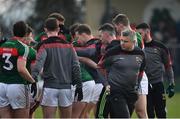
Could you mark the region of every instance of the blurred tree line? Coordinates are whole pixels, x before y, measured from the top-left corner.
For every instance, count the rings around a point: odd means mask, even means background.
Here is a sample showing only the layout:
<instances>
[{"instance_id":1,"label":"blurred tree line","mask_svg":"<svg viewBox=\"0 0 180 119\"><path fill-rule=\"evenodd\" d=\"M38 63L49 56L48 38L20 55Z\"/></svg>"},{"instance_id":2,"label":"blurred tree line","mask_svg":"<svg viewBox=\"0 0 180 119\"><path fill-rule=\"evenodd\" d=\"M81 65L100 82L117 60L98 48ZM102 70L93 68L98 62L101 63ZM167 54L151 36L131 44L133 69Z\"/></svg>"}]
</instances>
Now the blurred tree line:
<instances>
[{"instance_id":1,"label":"blurred tree line","mask_svg":"<svg viewBox=\"0 0 180 119\"><path fill-rule=\"evenodd\" d=\"M0 26L5 36L9 37L12 35L11 32L13 23L19 20L26 20L27 23L30 24L35 31L36 34L41 32L42 30L43 32L43 23L50 13L54 12L58 12L62 14L65 18L66 19L65 24L66 27L68 27L74 23L78 22L83 23L84 23L85 17L85 0L30 0L32 1L22 0L17 1L15 0L1 0L0 2L1 6L3 5L9 7L5 7L3 12L0 12L0 17L3 19L0 19Z\"/></svg>"},{"instance_id":2,"label":"blurred tree line","mask_svg":"<svg viewBox=\"0 0 180 119\"><path fill-rule=\"evenodd\" d=\"M58 12L62 14L65 18L66 19L65 24L67 26L69 26L73 24L74 23L79 22L83 23L85 18L85 0L36 0L35 13L31 16L28 19L28 23L30 23L35 30L36 28L36 32L39 32L43 30L43 25L44 21L48 16L50 13L54 12Z\"/></svg>"}]
</instances>

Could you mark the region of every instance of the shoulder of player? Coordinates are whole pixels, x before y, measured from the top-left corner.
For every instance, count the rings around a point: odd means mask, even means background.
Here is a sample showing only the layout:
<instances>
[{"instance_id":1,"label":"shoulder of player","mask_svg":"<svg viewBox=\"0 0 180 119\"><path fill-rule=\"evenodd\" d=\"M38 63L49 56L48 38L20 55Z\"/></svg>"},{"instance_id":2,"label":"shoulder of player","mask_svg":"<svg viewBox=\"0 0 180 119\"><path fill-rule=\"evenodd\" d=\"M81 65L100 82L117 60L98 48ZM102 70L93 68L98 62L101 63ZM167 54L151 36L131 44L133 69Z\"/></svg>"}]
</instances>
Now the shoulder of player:
<instances>
[{"instance_id":1,"label":"shoulder of player","mask_svg":"<svg viewBox=\"0 0 180 119\"><path fill-rule=\"evenodd\" d=\"M13 47L19 50L30 49L28 47L30 46L28 46L19 40L11 39L7 41L6 40L5 45L8 46Z\"/></svg>"},{"instance_id":2,"label":"shoulder of player","mask_svg":"<svg viewBox=\"0 0 180 119\"><path fill-rule=\"evenodd\" d=\"M50 37L46 40L42 41L42 44L55 43L69 44L67 41L57 36L53 36L51 37Z\"/></svg>"},{"instance_id":3,"label":"shoulder of player","mask_svg":"<svg viewBox=\"0 0 180 119\"><path fill-rule=\"evenodd\" d=\"M62 39L61 38L57 36L52 36L54 37L49 37L49 38L39 43L36 48L37 50L37 52L40 48L44 47L45 49L45 47L50 45L52 44L55 45L53 44L59 45L57 44L62 44L66 47L67 45L68 48L72 48L73 47L72 44L68 43L66 40Z\"/></svg>"},{"instance_id":4,"label":"shoulder of player","mask_svg":"<svg viewBox=\"0 0 180 119\"><path fill-rule=\"evenodd\" d=\"M133 54L142 55L144 56L145 55L144 51L140 48L139 47L135 47L133 51Z\"/></svg>"},{"instance_id":5,"label":"shoulder of player","mask_svg":"<svg viewBox=\"0 0 180 119\"><path fill-rule=\"evenodd\" d=\"M89 40L86 44L87 45L97 44L101 43L100 39L97 38L93 38Z\"/></svg>"},{"instance_id":6,"label":"shoulder of player","mask_svg":"<svg viewBox=\"0 0 180 119\"><path fill-rule=\"evenodd\" d=\"M42 37L46 36L47 38L47 34L44 32L42 32L35 37L35 41L40 42Z\"/></svg>"},{"instance_id":7,"label":"shoulder of player","mask_svg":"<svg viewBox=\"0 0 180 119\"><path fill-rule=\"evenodd\" d=\"M34 48L30 47L29 46L29 51L33 53L36 53L36 50Z\"/></svg>"},{"instance_id":8,"label":"shoulder of player","mask_svg":"<svg viewBox=\"0 0 180 119\"><path fill-rule=\"evenodd\" d=\"M107 50L116 46L120 45L120 40L112 40L111 43L106 46L105 50Z\"/></svg>"},{"instance_id":9,"label":"shoulder of player","mask_svg":"<svg viewBox=\"0 0 180 119\"><path fill-rule=\"evenodd\" d=\"M168 48L161 42L156 40L154 40L152 41L155 46L164 50L167 52L168 52Z\"/></svg>"},{"instance_id":10,"label":"shoulder of player","mask_svg":"<svg viewBox=\"0 0 180 119\"><path fill-rule=\"evenodd\" d=\"M122 47L121 49L120 45L119 45L112 47L108 49L107 50L105 56L106 59L107 57L115 55L120 54L121 50L122 52Z\"/></svg>"},{"instance_id":11,"label":"shoulder of player","mask_svg":"<svg viewBox=\"0 0 180 119\"><path fill-rule=\"evenodd\" d=\"M36 57L36 50L34 48L30 47L29 46L29 51L28 58L31 59L35 59Z\"/></svg>"},{"instance_id":12,"label":"shoulder of player","mask_svg":"<svg viewBox=\"0 0 180 119\"><path fill-rule=\"evenodd\" d=\"M52 36L54 37L49 37L49 38L39 43L38 46L40 46L46 44L52 43L56 43L69 44L68 42L64 40L57 36Z\"/></svg>"}]
</instances>

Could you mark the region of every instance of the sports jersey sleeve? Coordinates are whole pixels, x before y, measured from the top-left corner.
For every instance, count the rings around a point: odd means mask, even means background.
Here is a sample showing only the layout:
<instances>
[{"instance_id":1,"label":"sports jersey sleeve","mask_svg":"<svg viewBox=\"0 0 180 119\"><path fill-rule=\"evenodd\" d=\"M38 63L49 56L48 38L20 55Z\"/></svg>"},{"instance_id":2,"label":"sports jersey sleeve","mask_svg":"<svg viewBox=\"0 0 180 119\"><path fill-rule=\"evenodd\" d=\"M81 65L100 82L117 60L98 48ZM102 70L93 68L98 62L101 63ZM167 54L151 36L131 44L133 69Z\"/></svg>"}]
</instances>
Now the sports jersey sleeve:
<instances>
[{"instance_id":1,"label":"sports jersey sleeve","mask_svg":"<svg viewBox=\"0 0 180 119\"><path fill-rule=\"evenodd\" d=\"M75 48L78 56L84 57L88 57L89 58L95 56L96 50L95 48L87 47L77 47ZM92 47L93 47L93 46L92 45Z\"/></svg>"},{"instance_id":2,"label":"sports jersey sleeve","mask_svg":"<svg viewBox=\"0 0 180 119\"><path fill-rule=\"evenodd\" d=\"M36 57L36 51L32 48L30 48L30 58L31 64L35 63Z\"/></svg>"},{"instance_id":3,"label":"sports jersey sleeve","mask_svg":"<svg viewBox=\"0 0 180 119\"><path fill-rule=\"evenodd\" d=\"M46 53L45 47L44 49L42 45L38 52L36 56L36 60L34 66L32 68L32 76L34 79L38 79L37 78L40 72L43 67L47 56L47 51Z\"/></svg>"},{"instance_id":4,"label":"sports jersey sleeve","mask_svg":"<svg viewBox=\"0 0 180 119\"><path fill-rule=\"evenodd\" d=\"M110 65L111 66L112 61L112 57L108 57L106 58L100 62L98 63L100 63L102 68L105 69L105 75L106 75L103 81L102 82L104 86L105 86L109 85L108 81L108 77L107 77L109 70Z\"/></svg>"},{"instance_id":5,"label":"sports jersey sleeve","mask_svg":"<svg viewBox=\"0 0 180 119\"><path fill-rule=\"evenodd\" d=\"M112 57L108 57L104 60L103 65L106 69L107 68L110 67L113 61L112 62Z\"/></svg>"},{"instance_id":6,"label":"sports jersey sleeve","mask_svg":"<svg viewBox=\"0 0 180 119\"><path fill-rule=\"evenodd\" d=\"M142 49L144 49L144 45L143 40L141 36L137 31L136 33L138 46L139 47Z\"/></svg>"},{"instance_id":7,"label":"sports jersey sleeve","mask_svg":"<svg viewBox=\"0 0 180 119\"><path fill-rule=\"evenodd\" d=\"M27 58L29 54L29 47L26 45L21 43L21 47L20 45L18 52L19 56L18 58L23 58L21 59L27 60Z\"/></svg>"},{"instance_id":8,"label":"sports jersey sleeve","mask_svg":"<svg viewBox=\"0 0 180 119\"><path fill-rule=\"evenodd\" d=\"M80 66L77 55L74 48L72 48L72 52L73 56L72 61L73 66L72 69L72 74L73 84L76 84L77 88L81 88L82 86L81 77L81 73Z\"/></svg>"},{"instance_id":9,"label":"sports jersey sleeve","mask_svg":"<svg viewBox=\"0 0 180 119\"><path fill-rule=\"evenodd\" d=\"M162 49L162 61L165 67L165 69L169 82L170 83L174 83L174 73L172 67L172 63L170 54L168 48L164 47Z\"/></svg>"},{"instance_id":10,"label":"sports jersey sleeve","mask_svg":"<svg viewBox=\"0 0 180 119\"><path fill-rule=\"evenodd\" d=\"M44 40L47 39L47 34L44 32L41 33L35 37L35 41L39 43Z\"/></svg>"},{"instance_id":11,"label":"sports jersey sleeve","mask_svg":"<svg viewBox=\"0 0 180 119\"><path fill-rule=\"evenodd\" d=\"M113 56L109 56L109 54L108 56L109 52L107 53L103 56L102 57L99 62L98 64L98 68L99 67L102 69L104 69L103 73L106 75L108 74L108 70L111 65L113 61ZM103 81L102 79L102 84L105 86L109 85L107 77L108 76L104 76Z\"/></svg>"},{"instance_id":12,"label":"sports jersey sleeve","mask_svg":"<svg viewBox=\"0 0 180 119\"><path fill-rule=\"evenodd\" d=\"M114 60L112 60L114 55L118 54L121 49L120 45L116 46L115 46L108 49L107 50L104 56L103 55L98 64L98 65L102 67L102 68L106 68L110 66L113 61L114 63Z\"/></svg>"}]
</instances>

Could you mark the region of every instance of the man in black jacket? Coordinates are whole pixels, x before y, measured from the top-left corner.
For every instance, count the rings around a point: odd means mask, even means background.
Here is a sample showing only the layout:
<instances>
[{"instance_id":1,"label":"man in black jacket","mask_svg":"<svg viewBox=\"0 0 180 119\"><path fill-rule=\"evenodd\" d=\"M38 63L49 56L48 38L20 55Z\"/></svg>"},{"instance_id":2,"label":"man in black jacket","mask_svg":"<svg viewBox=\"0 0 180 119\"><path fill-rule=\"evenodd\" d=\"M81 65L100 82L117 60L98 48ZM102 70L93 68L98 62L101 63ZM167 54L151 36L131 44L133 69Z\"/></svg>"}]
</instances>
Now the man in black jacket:
<instances>
[{"instance_id":1,"label":"man in black jacket","mask_svg":"<svg viewBox=\"0 0 180 119\"><path fill-rule=\"evenodd\" d=\"M115 46L111 48L109 48L105 54L104 58L102 60L99 64L101 67L106 69L107 71L107 78L106 93L110 93L108 99L109 105L110 108L108 114L110 111L110 117L115 118L128 118L130 117L129 108L127 107L130 107L134 105L137 99L138 95L137 90L140 84L140 82L142 78L145 65L145 56L143 52L140 48L136 47L135 48L136 39L137 41L135 32L129 30L126 36L121 37L121 39L120 44Z\"/></svg>"},{"instance_id":2,"label":"man in black jacket","mask_svg":"<svg viewBox=\"0 0 180 119\"><path fill-rule=\"evenodd\" d=\"M145 51L147 58L146 69L145 71L147 75L149 82L149 92L147 98L147 107L148 117L151 118L155 118L155 114L157 118L166 118L166 100L163 82L163 74L164 68L168 77L169 82L169 86L167 90L168 96L170 98L174 96L174 87L175 85L174 80L174 76L172 67L172 63L169 51L168 50L163 44L151 38L150 27L148 24L144 23L143 23L141 24L140 24L136 27L138 32L141 34L143 39L145 43Z\"/></svg>"}]
</instances>

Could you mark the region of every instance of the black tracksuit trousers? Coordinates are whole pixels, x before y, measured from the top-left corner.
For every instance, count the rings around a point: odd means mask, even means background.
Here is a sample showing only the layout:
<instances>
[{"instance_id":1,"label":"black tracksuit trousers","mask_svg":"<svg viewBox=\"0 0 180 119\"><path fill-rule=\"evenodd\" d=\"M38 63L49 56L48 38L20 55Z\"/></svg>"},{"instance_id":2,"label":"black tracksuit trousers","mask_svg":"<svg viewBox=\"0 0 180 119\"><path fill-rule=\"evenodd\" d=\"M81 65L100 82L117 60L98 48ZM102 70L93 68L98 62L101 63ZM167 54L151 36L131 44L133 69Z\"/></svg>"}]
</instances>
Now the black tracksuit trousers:
<instances>
[{"instance_id":1,"label":"black tracksuit trousers","mask_svg":"<svg viewBox=\"0 0 180 119\"><path fill-rule=\"evenodd\" d=\"M97 106L96 118L108 118L109 113L110 115L110 117L113 118L130 118L131 115L133 111L135 102L136 102L137 98L137 94L135 93L128 93L116 91L111 91L110 95L106 95L105 88L103 88L103 89L100 96Z\"/></svg>"},{"instance_id":2,"label":"black tracksuit trousers","mask_svg":"<svg viewBox=\"0 0 180 119\"><path fill-rule=\"evenodd\" d=\"M149 91L147 97L147 109L148 117L151 118L155 118L155 114L157 118L166 118L166 100L165 95L164 86L162 82L158 82L160 83L150 84L149 85Z\"/></svg>"}]
</instances>

